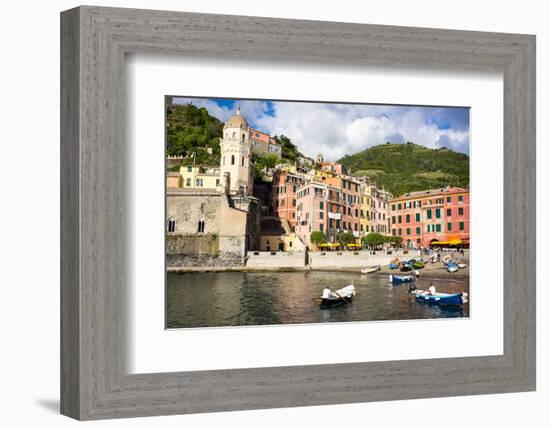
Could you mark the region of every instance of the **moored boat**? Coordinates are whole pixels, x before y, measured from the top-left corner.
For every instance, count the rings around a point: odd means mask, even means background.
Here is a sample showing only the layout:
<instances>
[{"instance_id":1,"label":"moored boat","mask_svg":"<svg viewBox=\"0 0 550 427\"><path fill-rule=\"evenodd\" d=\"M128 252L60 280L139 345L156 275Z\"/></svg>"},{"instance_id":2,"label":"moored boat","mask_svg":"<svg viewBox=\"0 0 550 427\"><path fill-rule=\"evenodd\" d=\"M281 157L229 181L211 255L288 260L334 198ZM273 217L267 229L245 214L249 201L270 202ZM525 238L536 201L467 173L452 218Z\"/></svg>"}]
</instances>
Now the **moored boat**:
<instances>
[{"instance_id":1,"label":"moored boat","mask_svg":"<svg viewBox=\"0 0 550 427\"><path fill-rule=\"evenodd\" d=\"M417 290L415 297L416 301L435 305L448 306L454 306L461 305L467 302L467 293L464 292L452 294L442 293L437 293L433 295L426 291Z\"/></svg>"},{"instance_id":2,"label":"moored boat","mask_svg":"<svg viewBox=\"0 0 550 427\"><path fill-rule=\"evenodd\" d=\"M323 295L320 299L320 308L324 309L333 307L338 306L343 304L346 305L351 303L356 293L355 286L351 284L340 289L333 291L329 290L328 288L323 291Z\"/></svg>"},{"instance_id":3,"label":"moored boat","mask_svg":"<svg viewBox=\"0 0 550 427\"><path fill-rule=\"evenodd\" d=\"M424 268L425 265L424 262L420 261L415 261L417 262L413 262L412 265L413 269L415 269L415 270Z\"/></svg>"},{"instance_id":4,"label":"moored boat","mask_svg":"<svg viewBox=\"0 0 550 427\"><path fill-rule=\"evenodd\" d=\"M400 271L406 272L409 271L413 270L413 267L411 263L407 262L402 262L399 267Z\"/></svg>"},{"instance_id":5,"label":"moored boat","mask_svg":"<svg viewBox=\"0 0 550 427\"><path fill-rule=\"evenodd\" d=\"M392 284L396 285L398 284L409 283L415 281L415 276L413 275L389 275L389 280Z\"/></svg>"},{"instance_id":6,"label":"moored boat","mask_svg":"<svg viewBox=\"0 0 550 427\"><path fill-rule=\"evenodd\" d=\"M459 269L462 269L467 267L467 264L462 262L459 262L458 265Z\"/></svg>"},{"instance_id":7,"label":"moored boat","mask_svg":"<svg viewBox=\"0 0 550 427\"><path fill-rule=\"evenodd\" d=\"M450 262L446 264L446 268L449 273L453 273L459 270L459 268L458 264L452 263Z\"/></svg>"},{"instance_id":8,"label":"moored boat","mask_svg":"<svg viewBox=\"0 0 550 427\"><path fill-rule=\"evenodd\" d=\"M381 269L380 265L376 265L378 266L373 266L365 268L361 270L361 273L365 274L372 273L379 271Z\"/></svg>"},{"instance_id":9,"label":"moored boat","mask_svg":"<svg viewBox=\"0 0 550 427\"><path fill-rule=\"evenodd\" d=\"M389 269L398 269L399 267L399 265L395 263L391 263L388 265Z\"/></svg>"}]
</instances>

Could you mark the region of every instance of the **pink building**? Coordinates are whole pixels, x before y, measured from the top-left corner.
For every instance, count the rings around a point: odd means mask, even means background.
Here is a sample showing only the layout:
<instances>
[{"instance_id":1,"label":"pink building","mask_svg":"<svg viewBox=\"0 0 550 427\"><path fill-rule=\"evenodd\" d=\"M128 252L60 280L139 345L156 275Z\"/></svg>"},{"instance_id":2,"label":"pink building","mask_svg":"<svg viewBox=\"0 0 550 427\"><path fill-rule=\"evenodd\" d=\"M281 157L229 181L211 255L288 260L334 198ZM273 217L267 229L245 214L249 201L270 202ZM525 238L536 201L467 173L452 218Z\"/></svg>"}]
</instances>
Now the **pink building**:
<instances>
[{"instance_id":1,"label":"pink building","mask_svg":"<svg viewBox=\"0 0 550 427\"><path fill-rule=\"evenodd\" d=\"M295 230L296 233L305 245L311 245L310 236L311 232L316 231L327 233L327 224L329 203L328 198L329 191L333 191L326 185L319 182L310 182L299 188L297 195L297 203L296 214L297 222Z\"/></svg>"},{"instance_id":2,"label":"pink building","mask_svg":"<svg viewBox=\"0 0 550 427\"><path fill-rule=\"evenodd\" d=\"M352 232L356 238L360 237L361 225L362 182L350 176L344 176L336 175L324 178L324 181L331 189L328 194L330 203L330 212L335 215L330 220L328 226L328 238L332 241L331 236L340 232Z\"/></svg>"},{"instance_id":3,"label":"pink building","mask_svg":"<svg viewBox=\"0 0 550 427\"><path fill-rule=\"evenodd\" d=\"M407 193L390 201L391 230L393 235L402 237L405 244L417 247L427 247L434 242L462 241L464 245L469 245L470 221L470 199L469 190L457 187L447 187L445 188Z\"/></svg>"}]
</instances>

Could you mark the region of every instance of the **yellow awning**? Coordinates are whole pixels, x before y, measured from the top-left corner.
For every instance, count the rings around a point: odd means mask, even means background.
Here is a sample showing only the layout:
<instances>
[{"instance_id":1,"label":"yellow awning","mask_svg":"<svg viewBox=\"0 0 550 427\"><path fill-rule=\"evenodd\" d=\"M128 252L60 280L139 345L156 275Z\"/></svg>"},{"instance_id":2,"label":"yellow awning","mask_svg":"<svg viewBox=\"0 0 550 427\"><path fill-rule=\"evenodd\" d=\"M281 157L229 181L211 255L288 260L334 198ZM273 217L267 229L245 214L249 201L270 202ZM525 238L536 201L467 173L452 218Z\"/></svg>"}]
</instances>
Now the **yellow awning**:
<instances>
[{"instance_id":1,"label":"yellow awning","mask_svg":"<svg viewBox=\"0 0 550 427\"><path fill-rule=\"evenodd\" d=\"M463 244L463 241L459 239L452 239L454 240L445 241L439 242L441 241L433 242L432 241L431 245L458 245Z\"/></svg>"},{"instance_id":2,"label":"yellow awning","mask_svg":"<svg viewBox=\"0 0 550 427\"><path fill-rule=\"evenodd\" d=\"M355 243L351 243L346 245L349 247L359 247L362 245Z\"/></svg>"}]
</instances>

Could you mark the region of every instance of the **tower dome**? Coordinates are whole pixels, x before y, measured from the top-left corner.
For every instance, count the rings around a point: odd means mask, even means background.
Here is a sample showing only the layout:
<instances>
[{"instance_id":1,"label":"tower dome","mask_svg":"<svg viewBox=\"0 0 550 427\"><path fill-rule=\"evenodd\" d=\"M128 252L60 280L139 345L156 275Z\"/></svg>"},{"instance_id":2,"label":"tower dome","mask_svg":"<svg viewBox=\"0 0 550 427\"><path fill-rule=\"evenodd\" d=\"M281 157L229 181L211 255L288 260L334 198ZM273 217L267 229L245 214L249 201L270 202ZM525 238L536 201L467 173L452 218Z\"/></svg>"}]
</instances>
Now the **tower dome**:
<instances>
[{"instance_id":1,"label":"tower dome","mask_svg":"<svg viewBox=\"0 0 550 427\"><path fill-rule=\"evenodd\" d=\"M247 130L248 128L248 124L245 118L241 115L240 111L240 107L238 107L236 113L225 123L224 128L224 129L229 128L239 128Z\"/></svg>"}]
</instances>

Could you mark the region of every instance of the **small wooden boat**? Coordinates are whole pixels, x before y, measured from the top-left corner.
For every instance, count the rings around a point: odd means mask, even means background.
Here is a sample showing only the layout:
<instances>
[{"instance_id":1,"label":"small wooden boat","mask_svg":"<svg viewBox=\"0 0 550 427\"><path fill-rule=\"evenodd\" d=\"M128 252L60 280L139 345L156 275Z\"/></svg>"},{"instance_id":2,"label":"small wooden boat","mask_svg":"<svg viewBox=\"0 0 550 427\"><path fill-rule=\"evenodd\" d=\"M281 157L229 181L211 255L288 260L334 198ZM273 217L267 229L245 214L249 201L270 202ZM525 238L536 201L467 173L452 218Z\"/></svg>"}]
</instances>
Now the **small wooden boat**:
<instances>
[{"instance_id":1,"label":"small wooden boat","mask_svg":"<svg viewBox=\"0 0 550 427\"><path fill-rule=\"evenodd\" d=\"M400 263L399 270L405 272L413 270L413 267L411 263L407 262L402 262L404 263Z\"/></svg>"},{"instance_id":2,"label":"small wooden boat","mask_svg":"<svg viewBox=\"0 0 550 427\"><path fill-rule=\"evenodd\" d=\"M420 261L417 261L412 263L412 268L415 269L415 270L424 268L425 265L424 262Z\"/></svg>"},{"instance_id":3,"label":"small wooden boat","mask_svg":"<svg viewBox=\"0 0 550 427\"><path fill-rule=\"evenodd\" d=\"M449 273L453 273L459 270L459 268L458 264L449 262L449 263L446 264L446 268Z\"/></svg>"},{"instance_id":4,"label":"small wooden boat","mask_svg":"<svg viewBox=\"0 0 550 427\"><path fill-rule=\"evenodd\" d=\"M342 305L342 304L347 305L351 303L356 293L355 286L352 284L342 288L335 291L329 291L328 295L324 295L320 298L320 308L323 309L330 308Z\"/></svg>"},{"instance_id":5,"label":"small wooden boat","mask_svg":"<svg viewBox=\"0 0 550 427\"><path fill-rule=\"evenodd\" d=\"M444 306L456 306L461 305L467 302L467 293L463 292L454 294L441 293L437 293L433 295L426 291L417 290L415 297L418 302Z\"/></svg>"},{"instance_id":6,"label":"small wooden boat","mask_svg":"<svg viewBox=\"0 0 550 427\"><path fill-rule=\"evenodd\" d=\"M361 270L361 273L365 274L372 273L379 271L381 269L380 265L376 265L378 266L374 266L368 267L366 268Z\"/></svg>"},{"instance_id":7,"label":"small wooden boat","mask_svg":"<svg viewBox=\"0 0 550 427\"><path fill-rule=\"evenodd\" d=\"M458 259L451 256L452 255L447 255L442 259L442 263L445 265L452 264L457 264L459 263Z\"/></svg>"},{"instance_id":8,"label":"small wooden boat","mask_svg":"<svg viewBox=\"0 0 550 427\"><path fill-rule=\"evenodd\" d=\"M413 282L416 279L414 275L389 275L389 281L393 284L395 285L400 284Z\"/></svg>"},{"instance_id":9,"label":"small wooden boat","mask_svg":"<svg viewBox=\"0 0 550 427\"><path fill-rule=\"evenodd\" d=\"M462 269L467 267L467 264L462 262L460 262L457 264L459 269Z\"/></svg>"}]
</instances>

